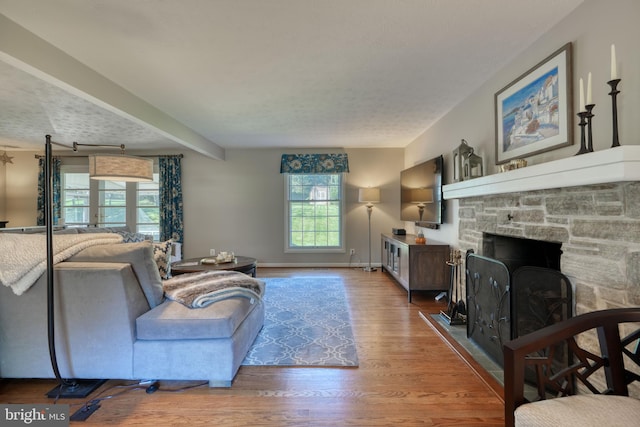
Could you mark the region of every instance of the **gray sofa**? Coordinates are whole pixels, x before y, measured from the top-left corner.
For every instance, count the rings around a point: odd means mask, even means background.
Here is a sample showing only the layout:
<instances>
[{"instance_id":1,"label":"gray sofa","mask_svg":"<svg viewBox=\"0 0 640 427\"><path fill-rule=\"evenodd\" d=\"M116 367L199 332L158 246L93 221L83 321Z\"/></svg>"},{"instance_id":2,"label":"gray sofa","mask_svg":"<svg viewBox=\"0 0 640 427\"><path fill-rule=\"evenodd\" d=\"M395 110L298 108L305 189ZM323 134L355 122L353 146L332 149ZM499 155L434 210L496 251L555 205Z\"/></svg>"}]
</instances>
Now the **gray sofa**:
<instances>
[{"instance_id":1,"label":"gray sofa","mask_svg":"<svg viewBox=\"0 0 640 427\"><path fill-rule=\"evenodd\" d=\"M264 319L264 304L244 298L231 298L196 310L163 298L161 279L153 257L151 242L101 245L87 248L55 267L56 352L61 375L65 378L82 378L178 380L207 380L211 387L229 387L248 350L262 327ZM16 296L7 286L0 286L0 378L54 378L49 357L47 336L46 281L44 275L22 295Z\"/></svg>"}]
</instances>

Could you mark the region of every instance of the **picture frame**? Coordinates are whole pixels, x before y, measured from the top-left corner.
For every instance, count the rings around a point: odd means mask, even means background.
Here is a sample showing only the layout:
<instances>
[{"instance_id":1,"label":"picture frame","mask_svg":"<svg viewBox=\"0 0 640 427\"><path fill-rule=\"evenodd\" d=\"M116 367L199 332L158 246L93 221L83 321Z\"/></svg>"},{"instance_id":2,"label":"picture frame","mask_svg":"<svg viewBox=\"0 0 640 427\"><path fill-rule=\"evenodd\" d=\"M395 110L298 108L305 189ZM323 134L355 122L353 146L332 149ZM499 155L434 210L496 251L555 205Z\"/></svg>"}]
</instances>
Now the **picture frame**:
<instances>
[{"instance_id":1,"label":"picture frame","mask_svg":"<svg viewBox=\"0 0 640 427\"><path fill-rule=\"evenodd\" d=\"M569 42L527 71L495 94L495 159L496 165L502 164L514 159L519 159L549 151L573 144L572 107L572 44Z\"/></svg>"}]
</instances>

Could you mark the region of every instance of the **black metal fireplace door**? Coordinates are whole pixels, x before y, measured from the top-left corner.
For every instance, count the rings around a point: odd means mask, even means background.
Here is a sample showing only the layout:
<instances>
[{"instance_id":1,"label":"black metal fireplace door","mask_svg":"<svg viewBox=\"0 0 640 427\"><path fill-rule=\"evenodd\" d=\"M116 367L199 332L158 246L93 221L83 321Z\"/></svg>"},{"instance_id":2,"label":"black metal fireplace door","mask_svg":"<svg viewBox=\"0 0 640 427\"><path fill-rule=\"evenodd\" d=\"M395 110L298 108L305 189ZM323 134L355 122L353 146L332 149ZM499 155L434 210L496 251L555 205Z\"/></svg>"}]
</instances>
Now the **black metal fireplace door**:
<instances>
[{"instance_id":1,"label":"black metal fireplace door","mask_svg":"<svg viewBox=\"0 0 640 427\"><path fill-rule=\"evenodd\" d=\"M467 337L478 344L495 362L503 366L503 344L507 341L566 319L572 316L573 306L572 288L568 279L559 271L541 267L527 266L521 267L511 274L505 264L500 261L469 252L466 258L467 322ZM564 349L558 352L559 366L568 366L568 352Z\"/></svg>"}]
</instances>

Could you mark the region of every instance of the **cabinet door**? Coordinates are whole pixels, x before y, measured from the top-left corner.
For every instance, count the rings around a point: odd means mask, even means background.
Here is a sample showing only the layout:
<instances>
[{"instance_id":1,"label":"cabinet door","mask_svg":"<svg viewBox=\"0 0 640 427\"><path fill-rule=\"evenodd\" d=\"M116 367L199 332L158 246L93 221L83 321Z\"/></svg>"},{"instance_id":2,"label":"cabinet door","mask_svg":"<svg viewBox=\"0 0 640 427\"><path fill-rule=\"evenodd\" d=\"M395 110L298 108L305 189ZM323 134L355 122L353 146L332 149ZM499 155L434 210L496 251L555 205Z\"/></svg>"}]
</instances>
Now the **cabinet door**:
<instances>
[{"instance_id":1,"label":"cabinet door","mask_svg":"<svg viewBox=\"0 0 640 427\"><path fill-rule=\"evenodd\" d=\"M426 247L412 255L411 263L413 280L411 289L432 290L444 290L448 289L449 283L449 272L450 268L446 264L449 254L448 246L434 246L430 247Z\"/></svg>"},{"instance_id":2,"label":"cabinet door","mask_svg":"<svg viewBox=\"0 0 640 427\"><path fill-rule=\"evenodd\" d=\"M409 249L409 245L398 245L398 273L400 277L400 281L408 288L410 283L410 274Z\"/></svg>"},{"instance_id":3,"label":"cabinet door","mask_svg":"<svg viewBox=\"0 0 640 427\"><path fill-rule=\"evenodd\" d=\"M381 257L382 267L388 271L391 270L390 251L391 251L390 247L391 245L389 240L383 237L382 236L381 243Z\"/></svg>"},{"instance_id":4,"label":"cabinet door","mask_svg":"<svg viewBox=\"0 0 640 427\"><path fill-rule=\"evenodd\" d=\"M389 245L389 255L390 271L391 271L396 274L398 273L398 247L396 243L394 242L390 242Z\"/></svg>"}]
</instances>

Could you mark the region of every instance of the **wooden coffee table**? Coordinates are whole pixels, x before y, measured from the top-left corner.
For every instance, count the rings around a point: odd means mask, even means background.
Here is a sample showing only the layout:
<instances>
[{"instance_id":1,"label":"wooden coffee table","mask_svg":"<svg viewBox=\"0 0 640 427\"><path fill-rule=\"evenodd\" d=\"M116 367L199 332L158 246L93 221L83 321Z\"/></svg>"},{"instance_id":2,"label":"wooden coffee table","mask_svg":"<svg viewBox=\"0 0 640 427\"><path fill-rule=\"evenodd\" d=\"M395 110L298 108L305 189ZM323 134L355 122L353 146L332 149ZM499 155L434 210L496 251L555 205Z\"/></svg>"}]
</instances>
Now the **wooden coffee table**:
<instances>
[{"instance_id":1,"label":"wooden coffee table","mask_svg":"<svg viewBox=\"0 0 640 427\"><path fill-rule=\"evenodd\" d=\"M257 263L257 259L244 256L236 256L236 261L232 262L215 264L205 264L201 263L202 258L197 258L187 259L171 264L171 273L176 275L186 273L212 270L227 271L237 271L256 277Z\"/></svg>"}]
</instances>

